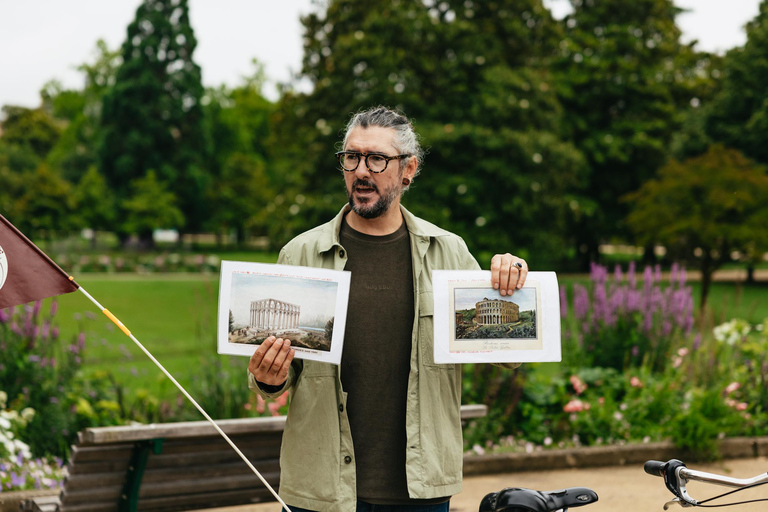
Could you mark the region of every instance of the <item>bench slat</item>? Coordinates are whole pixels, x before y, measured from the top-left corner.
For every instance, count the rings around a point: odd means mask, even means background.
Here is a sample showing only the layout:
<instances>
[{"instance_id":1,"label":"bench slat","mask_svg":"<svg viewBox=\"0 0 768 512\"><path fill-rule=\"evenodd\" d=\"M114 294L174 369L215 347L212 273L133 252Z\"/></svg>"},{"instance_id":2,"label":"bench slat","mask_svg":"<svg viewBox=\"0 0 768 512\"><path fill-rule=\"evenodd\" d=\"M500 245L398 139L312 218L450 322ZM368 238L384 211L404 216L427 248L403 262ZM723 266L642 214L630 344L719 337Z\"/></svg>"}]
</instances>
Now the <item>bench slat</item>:
<instances>
[{"instance_id":1,"label":"bench slat","mask_svg":"<svg viewBox=\"0 0 768 512\"><path fill-rule=\"evenodd\" d=\"M184 499L188 497L193 500L199 495L203 494L210 495L227 491L241 491L256 497L265 497L269 492L252 472L244 475L191 480L182 479L164 482L143 482L141 488L139 496L139 508L143 509L142 503L147 500L167 498ZM101 503L108 502L118 504L122 491L122 485L116 486L105 486L81 490L65 489L60 498L64 508L97 502ZM277 485L279 481L279 472L261 473L271 485Z\"/></svg>"},{"instance_id":2,"label":"bench slat","mask_svg":"<svg viewBox=\"0 0 768 512\"><path fill-rule=\"evenodd\" d=\"M196 421L161 424L87 428L82 434L80 444L84 446L96 444L145 440L160 438L177 438L211 436L220 435L208 421ZM285 419L284 415L275 417L266 417L220 420L216 423L227 435L263 432L280 432L284 429Z\"/></svg>"}]
</instances>

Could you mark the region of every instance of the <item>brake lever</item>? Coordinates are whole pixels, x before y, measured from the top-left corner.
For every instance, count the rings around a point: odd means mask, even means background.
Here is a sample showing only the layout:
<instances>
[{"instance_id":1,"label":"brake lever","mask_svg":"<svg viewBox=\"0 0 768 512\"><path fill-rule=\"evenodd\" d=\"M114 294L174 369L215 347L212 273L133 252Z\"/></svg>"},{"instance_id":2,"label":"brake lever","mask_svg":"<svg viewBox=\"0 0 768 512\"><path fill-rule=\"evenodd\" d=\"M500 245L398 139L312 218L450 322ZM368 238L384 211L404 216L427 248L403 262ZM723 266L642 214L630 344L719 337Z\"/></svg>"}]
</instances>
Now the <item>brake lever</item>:
<instances>
[{"instance_id":1,"label":"brake lever","mask_svg":"<svg viewBox=\"0 0 768 512\"><path fill-rule=\"evenodd\" d=\"M679 491L679 497L675 499L684 507L689 506L697 506L699 502L691 497L687 492L686 485L689 480L682 474L682 471L687 468L683 465L675 469L675 474L677 482L677 487Z\"/></svg>"}]
</instances>

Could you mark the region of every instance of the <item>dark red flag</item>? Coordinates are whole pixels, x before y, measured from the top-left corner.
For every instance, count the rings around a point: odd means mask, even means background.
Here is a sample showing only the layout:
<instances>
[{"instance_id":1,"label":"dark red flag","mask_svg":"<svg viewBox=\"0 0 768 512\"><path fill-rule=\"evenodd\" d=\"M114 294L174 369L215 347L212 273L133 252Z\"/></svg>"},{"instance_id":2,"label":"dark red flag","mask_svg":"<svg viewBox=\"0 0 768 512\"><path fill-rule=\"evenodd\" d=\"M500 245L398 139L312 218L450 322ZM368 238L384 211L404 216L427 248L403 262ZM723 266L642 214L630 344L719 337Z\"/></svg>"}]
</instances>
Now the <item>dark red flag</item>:
<instances>
[{"instance_id":1,"label":"dark red flag","mask_svg":"<svg viewBox=\"0 0 768 512\"><path fill-rule=\"evenodd\" d=\"M80 287L65 272L6 219L0 214L0 309L75 291Z\"/></svg>"}]
</instances>

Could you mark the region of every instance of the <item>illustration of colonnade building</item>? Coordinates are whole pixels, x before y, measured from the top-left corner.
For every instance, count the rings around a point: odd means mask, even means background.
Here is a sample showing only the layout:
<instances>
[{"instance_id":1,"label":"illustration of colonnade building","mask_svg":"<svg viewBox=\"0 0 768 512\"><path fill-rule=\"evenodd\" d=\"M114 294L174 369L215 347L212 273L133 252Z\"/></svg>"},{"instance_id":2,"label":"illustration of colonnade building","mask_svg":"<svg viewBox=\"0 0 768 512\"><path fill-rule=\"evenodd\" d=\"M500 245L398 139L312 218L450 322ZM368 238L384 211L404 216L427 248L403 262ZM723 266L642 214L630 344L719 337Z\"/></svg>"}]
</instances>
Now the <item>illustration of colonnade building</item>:
<instances>
[{"instance_id":1,"label":"illustration of colonnade building","mask_svg":"<svg viewBox=\"0 0 768 512\"><path fill-rule=\"evenodd\" d=\"M485 298L481 301L476 303L476 307L475 322L480 325L489 325L509 323L515 322L519 320L519 306L512 302L502 300Z\"/></svg>"},{"instance_id":2,"label":"illustration of colonnade building","mask_svg":"<svg viewBox=\"0 0 768 512\"><path fill-rule=\"evenodd\" d=\"M251 301L250 314L250 326L257 329L288 329L299 327L300 310L300 306L281 301L274 299L262 299L264 300Z\"/></svg>"}]
</instances>

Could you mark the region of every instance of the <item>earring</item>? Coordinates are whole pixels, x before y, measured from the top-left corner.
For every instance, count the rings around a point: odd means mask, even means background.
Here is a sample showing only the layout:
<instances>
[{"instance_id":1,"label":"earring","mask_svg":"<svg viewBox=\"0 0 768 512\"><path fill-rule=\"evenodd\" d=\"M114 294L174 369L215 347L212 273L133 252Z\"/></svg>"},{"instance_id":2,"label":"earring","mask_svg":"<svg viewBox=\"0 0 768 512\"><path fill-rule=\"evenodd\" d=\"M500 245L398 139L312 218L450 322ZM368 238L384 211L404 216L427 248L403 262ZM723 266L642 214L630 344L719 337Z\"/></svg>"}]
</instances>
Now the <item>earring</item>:
<instances>
[{"instance_id":1,"label":"earring","mask_svg":"<svg viewBox=\"0 0 768 512\"><path fill-rule=\"evenodd\" d=\"M410 179L406 178L403 178L402 183L404 186L408 186L410 183L411 182Z\"/></svg>"}]
</instances>

